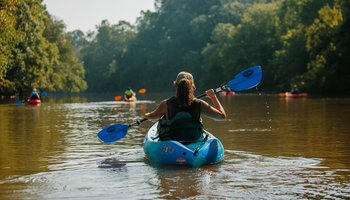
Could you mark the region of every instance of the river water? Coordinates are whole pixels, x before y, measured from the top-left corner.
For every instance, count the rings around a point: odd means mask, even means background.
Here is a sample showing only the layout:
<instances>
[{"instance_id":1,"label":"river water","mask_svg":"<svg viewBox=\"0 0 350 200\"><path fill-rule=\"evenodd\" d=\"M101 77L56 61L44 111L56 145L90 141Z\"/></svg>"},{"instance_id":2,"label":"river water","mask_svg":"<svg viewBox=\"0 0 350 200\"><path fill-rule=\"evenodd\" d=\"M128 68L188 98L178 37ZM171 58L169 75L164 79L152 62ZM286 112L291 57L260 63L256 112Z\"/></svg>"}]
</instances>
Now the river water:
<instances>
[{"instance_id":1,"label":"river water","mask_svg":"<svg viewBox=\"0 0 350 200\"><path fill-rule=\"evenodd\" d=\"M219 164L192 169L183 167L155 166L145 159L142 146L143 137L152 123L146 122L129 130L127 136L114 144L102 144L95 135L104 127L112 123L131 124L146 112L152 110L166 94L147 94L139 97L139 101L135 103L116 102L111 95L101 96L96 95L65 97L49 97L39 106L16 105L12 103L0 104L0 199L139 199L350 199L350 99L332 98L308 98L292 99L281 98L276 95L242 94L229 97L219 97L229 117L223 121L214 121L203 117L205 128L221 140L225 148L225 160ZM101 168L101 163L110 159L125 161L125 165L108 168Z\"/></svg>"}]
</instances>

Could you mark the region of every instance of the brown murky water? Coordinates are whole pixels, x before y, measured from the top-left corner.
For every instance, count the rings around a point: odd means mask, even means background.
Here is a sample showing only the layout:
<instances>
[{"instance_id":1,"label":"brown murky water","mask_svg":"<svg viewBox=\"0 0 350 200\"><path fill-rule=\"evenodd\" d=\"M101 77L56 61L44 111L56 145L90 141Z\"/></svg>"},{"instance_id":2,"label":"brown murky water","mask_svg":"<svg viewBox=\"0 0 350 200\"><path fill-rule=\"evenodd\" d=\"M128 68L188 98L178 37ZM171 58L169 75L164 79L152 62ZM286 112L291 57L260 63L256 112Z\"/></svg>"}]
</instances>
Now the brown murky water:
<instances>
[{"instance_id":1,"label":"brown murky water","mask_svg":"<svg viewBox=\"0 0 350 200\"><path fill-rule=\"evenodd\" d=\"M113 123L131 123L148 110L152 110L163 96L148 94L138 98L142 100L134 104L111 101L112 98L93 97L53 98L46 101L40 106L32 106L9 104L0 104L0 199L182 199L345 199L350 197L350 99L320 98L286 99L271 95L239 95L220 98L228 114L228 120L218 122L204 118L205 127L219 138L225 147L225 158L223 163L196 169L154 166L145 161L142 146L143 136L152 123L147 121L139 127L129 129L127 136L113 145L101 144L96 137L97 132L107 125ZM109 158L129 161L126 165L113 168L99 168L100 163Z\"/></svg>"}]
</instances>

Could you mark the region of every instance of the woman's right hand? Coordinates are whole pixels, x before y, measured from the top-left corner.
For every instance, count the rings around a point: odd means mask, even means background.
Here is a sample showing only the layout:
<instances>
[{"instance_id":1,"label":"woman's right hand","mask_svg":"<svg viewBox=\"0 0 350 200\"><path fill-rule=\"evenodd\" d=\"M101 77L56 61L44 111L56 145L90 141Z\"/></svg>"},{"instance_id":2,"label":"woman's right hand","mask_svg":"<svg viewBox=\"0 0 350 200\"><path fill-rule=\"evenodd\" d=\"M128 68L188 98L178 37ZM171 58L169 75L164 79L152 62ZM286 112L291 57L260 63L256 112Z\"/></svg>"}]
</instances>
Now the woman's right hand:
<instances>
[{"instance_id":1,"label":"woman's right hand","mask_svg":"<svg viewBox=\"0 0 350 200\"><path fill-rule=\"evenodd\" d=\"M224 109L223 107L216 96L216 95L213 89L210 89L206 91L205 92L209 98L210 98L213 103L214 107L211 106L207 103L206 102L202 103L202 107L204 112L206 115L215 119L224 119L226 118L226 114Z\"/></svg>"},{"instance_id":2,"label":"woman's right hand","mask_svg":"<svg viewBox=\"0 0 350 200\"><path fill-rule=\"evenodd\" d=\"M211 99L216 98L216 95L213 89L208 89L210 90L205 91L206 95Z\"/></svg>"}]
</instances>

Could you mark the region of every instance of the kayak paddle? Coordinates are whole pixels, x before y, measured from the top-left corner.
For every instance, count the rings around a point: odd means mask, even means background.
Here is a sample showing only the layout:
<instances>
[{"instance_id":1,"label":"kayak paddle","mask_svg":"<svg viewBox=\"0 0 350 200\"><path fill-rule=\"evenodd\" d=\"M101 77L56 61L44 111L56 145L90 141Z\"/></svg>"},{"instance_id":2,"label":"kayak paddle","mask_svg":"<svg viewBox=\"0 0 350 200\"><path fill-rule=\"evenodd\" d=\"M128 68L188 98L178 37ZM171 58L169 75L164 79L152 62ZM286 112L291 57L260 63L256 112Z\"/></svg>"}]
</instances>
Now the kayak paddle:
<instances>
[{"instance_id":1,"label":"kayak paddle","mask_svg":"<svg viewBox=\"0 0 350 200\"><path fill-rule=\"evenodd\" d=\"M44 91L39 94L43 97L48 95L48 92L46 91Z\"/></svg>"},{"instance_id":2,"label":"kayak paddle","mask_svg":"<svg viewBox=\"0 0 350 200\"><path fill-rule=\"evenodd\" d=\"M245 90L250 89L257 86L261 81L262 79L262 71L261 66L255 66L246 69L238 74L230 81L227 84L213 90L216 93L223 91L232 91L236 92ZM202 98L206 96L206 92L196 97L197 98Z\"/></svg>"},{"instance_id":3,"label":"kayak paddle","mask_svg":"<svg viewBox=\"0 0 350 200\"><path fill-rule=\"evenodd\" d=\"M16 105L21 105L26 102L25 101L25 100L17 100L16 103Z\"/></svg>"},{"instance_id":4,"label":"kayak paddle","mask_svg":"<svg viewBox=\"0 0 350 200\"><path fill-rule=\"evenodd\" d=\"M118 101L122 99L122 96L115 96L114 99L116 101Z\"/></svg>"},{"instance_id":5,"label":"kayak paddle","mask_svg":"<svg viewBox=\"0 0 350 200\"><path fill-rule=\"evenodd\" d=\"M138 93L143 94L145 94L147 92L146 88L142 88L138 90ZM119 96L115 96L114 99L116 101L118 101L122 99L122 96L118 95Z\"/></svg>"},{"instance_id":6,"label":"kayak paddle","mask_svg":"<svg viewBox=\"0 0 350 200\"><path fill-rule=\"evenodd\" d=\"M138 120L135 123L127 125L123 124L113 124L106 127L98 133L98 138L102 141L106 143L110 143L115 142L122 138L126 135L129 128L135 125L138 125L147 120L145 117L144 119Z\"/></svg>"},{"instance_id":7,"label":"kayak paddle","mask_svg":"<svg viewBox=\"0 0 350 200\"><path fill-rule=\"evenodd\" d=\"M216 93L222 91L239 91L246 90L252 88L256 86L261 82L262 78L262 71L261 66L254 66L244 70L238 74L230 81L227 84L213 90ZM148 119L144 118L139 120L132 124L127 125L123 124L112 124L106 127L98 133L98 138L102 141L108 143L116 142L122 138L126 135L129 128L135 125L139 125ZM195 98L202 98L207 95L204 93Z\"/></svg>"},{"instance_id":8,"label":"kayak paddle","mask_svg":"<svg viewBox=\"0 0 350 200\"><path fill-rule=\"evenodd\" d=\"M147 89L145 88L141 88L143 89L139 89L138 92L141 94L145 94L147 91Z\"/></svg>"}]
</instances>

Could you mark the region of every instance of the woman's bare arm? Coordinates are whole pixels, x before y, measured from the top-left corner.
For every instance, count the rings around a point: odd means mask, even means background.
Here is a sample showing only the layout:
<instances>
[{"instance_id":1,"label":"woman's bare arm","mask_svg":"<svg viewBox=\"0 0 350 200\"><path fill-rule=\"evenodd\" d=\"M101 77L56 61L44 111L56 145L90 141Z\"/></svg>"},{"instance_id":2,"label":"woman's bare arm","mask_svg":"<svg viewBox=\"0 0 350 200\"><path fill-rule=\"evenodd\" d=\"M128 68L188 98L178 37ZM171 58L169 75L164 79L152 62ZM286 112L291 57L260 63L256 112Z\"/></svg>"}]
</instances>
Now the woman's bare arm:
<instances>
[{"instance_id":1,"label":"woman's bare arm","mask_svg":"<svg viewBox=\"0 0 350 200\"><path fill-rule=\"evenodd\" d=\"M145 114L145 118L150 119L158 119L165 115L167 115L167 105L166 100L163 100L157 108L153 111Z\"/></svg>"},{"instance_id":2,"label":"woman's bare arm","mask_svg":"<svg viewBox=\"0 0 350 200\"><path fill-rule=\"evenodd\" d=\"M212 89L206 91L207 96L210 98L214 106L214 107L210 105L206 102L202 100L201 106L203 114L207 116L216 120L226 119L226 114L224 109L220 102L217 98L213 90Z\"/></svg>"}]
</instances>

